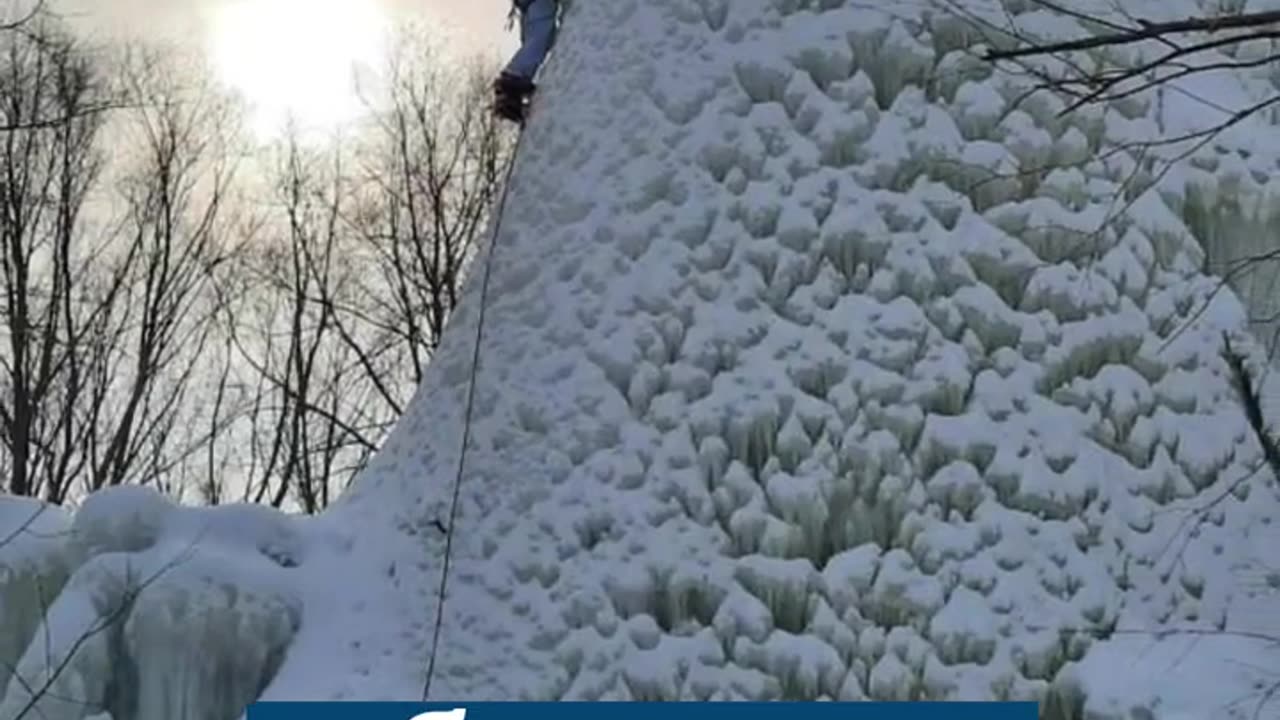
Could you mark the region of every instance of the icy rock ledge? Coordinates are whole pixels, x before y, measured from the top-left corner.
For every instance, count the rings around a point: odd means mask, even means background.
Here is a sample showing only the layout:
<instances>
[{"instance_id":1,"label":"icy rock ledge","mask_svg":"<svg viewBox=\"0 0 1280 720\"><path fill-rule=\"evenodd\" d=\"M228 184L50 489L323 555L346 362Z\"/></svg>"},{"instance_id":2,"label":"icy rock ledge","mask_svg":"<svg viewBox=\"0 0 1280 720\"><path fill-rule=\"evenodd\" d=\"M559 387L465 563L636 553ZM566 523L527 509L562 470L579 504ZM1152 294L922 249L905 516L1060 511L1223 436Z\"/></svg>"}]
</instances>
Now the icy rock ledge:
<instances>
[{"instance_id":1,"label":"icy rock ledge","mask_svg":"<svg viewBox=\"0 0 1280 720\"><path fill-rule=\"evenodd\" d=\"M115 720L230 720L260 695L281 664L301 621L301 599L293 593L290 572L304 562L301 540L282 515L258 506L230 506L208 509L179 508L149 489L117 488L90 496L72 520L64 511L24 499L0 498L0 689L0 719L78 720L103 714Z\"/></svg>"}]
</instances>

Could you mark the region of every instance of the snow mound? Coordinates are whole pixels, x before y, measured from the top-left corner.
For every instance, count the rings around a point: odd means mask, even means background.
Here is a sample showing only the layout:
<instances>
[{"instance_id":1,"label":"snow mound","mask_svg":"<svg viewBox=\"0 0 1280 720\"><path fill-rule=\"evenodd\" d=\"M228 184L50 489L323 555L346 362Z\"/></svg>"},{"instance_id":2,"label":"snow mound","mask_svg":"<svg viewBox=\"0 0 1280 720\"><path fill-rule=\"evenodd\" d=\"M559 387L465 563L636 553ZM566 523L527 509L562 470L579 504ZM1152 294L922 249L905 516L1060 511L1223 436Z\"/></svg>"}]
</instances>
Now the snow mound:
<instances>
[{"instance_id":1,"label":"snow mound","mask_svg":"<svg viewBox=\"0 0 1280 720\"><path fill-rule=\"evenodd\" d=\"M387 526L385 514L368 519L350 511L319 518L290 517L260 506L178 507L149 489L120 487L90 495L75 514L25 499L0 499L0 720L32 719L75 720L101 716L115 720L167 720L174 717L232 720L256 699L411 700L420 694L426 632L420 599L426 596L423 537L438 539L438 533L407 524Z\"/></svg>"},{"instance_id":2,"label":"snow mound","mask_svg":"<svg viewBox=\"0 0 1280 720\"><path fill-rule=\"evenodd\" d=\"M1200 148L1166 174L1148 165L1185 147L1139 153L1124 144L1193 123L1184 97L1062 113L1063 99L1033 94L1030 75L997 71L976 54L983 33L930 2L874 4L820 0L595 0L574 3L521 148L495 257L479 366L471 367L481 289L475 275L414 403L351 491L325 516L308 524L264 513L178 510L139 494L98 498L78 514L80 559L45 624L61 642L122 584L182 547L199 548L188 572L157 583L152 614L122 624L67 676L80 692L101 693L121 656L158 677L131 685L119 720L162 718L179 696L231 709L264 683L263 699L415 699L421 691L439 592L440 568L471 376L477 392L431 698L590 700L1031 699L1056 718L1164 717L1171 706L1218 711L1257 691L1254 678L1200 671L1222 656L1276 666L1274 649L1243 634L1250 617L1274 617L1275 597L1239 580L1266 557L1259 539L1280 510L1275 483L1235 397L1222 351L1224 333L1257 357L1248 310L1261 302L1250 286L1220 293L1211 266L1268 225L1280 135L1265 117ZM1036 4L971 1L963 9L992 24L1014 20L1043 37L1075 37L1089 30ZM241 627L212 646L247 658L214 691L181 674L218 672L222 655L195 656L172 636L191 616L207 638L235 615ZM1121 674L1153 653L1173 668L1189 637L1209 648L1180 673ZM240 604L216 597L188 607L179 598L202 587L236 588ZM1195 14L1194 2L1149 0L1151 19ZM1272 80L1261 75L1218 79L1247 96ZM35 667L45 646L33 642L20 662ZM5 708L25 697L10 684ZM1102 0L1077 9L1110 13Z\"/></svg>"},{"instance_id":3,"label":"snow mound","mask_svg":"<svg viewBox=\"0 0 1280 720\"><path fill-rule=\"evenodd\" d=\"M75 720L103 711L118 719L181 717L220 720L238 715L270 682L300 625L302 603L287 572L302 562L302 541L286 520L261 507L232 506L203 510L179 509L149 489L118 488L92 495L69 523L63 514L28 502L6 500L0 510L6 528L27 509L36 520L19 526L18 543L5 547L29 566L15 591L8 582L3 593L8 658L5 691L0 697L0 718L36 717ZM20 634L8 635L11 602ZM23 573L22 566L5 564L5 571Z\"/></svg>"}]
</instances>

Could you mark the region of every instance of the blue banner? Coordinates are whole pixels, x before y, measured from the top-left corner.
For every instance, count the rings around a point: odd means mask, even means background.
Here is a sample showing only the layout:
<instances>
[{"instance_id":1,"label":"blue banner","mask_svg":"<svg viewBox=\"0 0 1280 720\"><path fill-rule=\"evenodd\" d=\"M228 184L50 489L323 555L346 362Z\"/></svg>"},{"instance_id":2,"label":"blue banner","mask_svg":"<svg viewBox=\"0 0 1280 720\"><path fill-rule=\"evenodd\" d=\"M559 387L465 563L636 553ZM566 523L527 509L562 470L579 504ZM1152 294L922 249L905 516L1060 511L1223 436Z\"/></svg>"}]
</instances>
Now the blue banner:
<instances>
[{"instance_id":1,"label":"blue banner","mask_svg":"<svg viewBox=\"0 0 1280 720\"><path fill-rule=\"evenodd\" d=\"M815 702L807 703L780 702L772 703L595 703L577 702L555 703L370 703L275 702L254 704L249 707L247 720L601 720L601 711L607 711L609 720L717 720L721 718L736 720L1038 720L1038 705L1034 703L965 703L961 702L901 703L858 702L848 703Z\"/></svg>"}]
</instances>

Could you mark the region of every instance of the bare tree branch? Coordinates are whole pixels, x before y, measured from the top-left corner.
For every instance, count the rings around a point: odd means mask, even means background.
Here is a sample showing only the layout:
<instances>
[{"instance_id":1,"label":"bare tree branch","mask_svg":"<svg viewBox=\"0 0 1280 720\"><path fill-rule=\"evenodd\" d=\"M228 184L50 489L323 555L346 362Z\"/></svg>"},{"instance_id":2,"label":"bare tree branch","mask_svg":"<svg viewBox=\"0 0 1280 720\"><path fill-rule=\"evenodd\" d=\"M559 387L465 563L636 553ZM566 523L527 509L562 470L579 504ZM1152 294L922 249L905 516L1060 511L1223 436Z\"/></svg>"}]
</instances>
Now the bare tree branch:
<instances>
[{"instance_id":1,"label":"bare tree branch","mask_svg":"<svg viewBox=\"0 0 1280 720\"><path fill-rule=\"evenodd\" d=\"M0 32L11 32L23 28L35 20L35 18L44 12L46 3L45 0L37 0L28 11L24 13L15 19L0 23Z\"/></svg>"},{"instance_id":2,"label":"bare tree branch","mask_svg":"<svg viewBox=\"0 0 1280 720\"><path fill-rule=\"evenodd\" d=\"M1263 11L1259 12L1199 18L1188 18L1184 20L1158 23L1144 22L1138 27L1110 34L1104 34L1068 41L1035 45L1005 50L989 50L986 55L987 60L1002 60L1032 56L1086 50L1101 47L1128 44L1151 39L1159 39L1169 35L1194 32L1212 33L1224 30L1247 28L1280 23L1280 11ZM1077 13L1069 13L1076 18L1081 16Z\"/></svg>"}]
</instances>

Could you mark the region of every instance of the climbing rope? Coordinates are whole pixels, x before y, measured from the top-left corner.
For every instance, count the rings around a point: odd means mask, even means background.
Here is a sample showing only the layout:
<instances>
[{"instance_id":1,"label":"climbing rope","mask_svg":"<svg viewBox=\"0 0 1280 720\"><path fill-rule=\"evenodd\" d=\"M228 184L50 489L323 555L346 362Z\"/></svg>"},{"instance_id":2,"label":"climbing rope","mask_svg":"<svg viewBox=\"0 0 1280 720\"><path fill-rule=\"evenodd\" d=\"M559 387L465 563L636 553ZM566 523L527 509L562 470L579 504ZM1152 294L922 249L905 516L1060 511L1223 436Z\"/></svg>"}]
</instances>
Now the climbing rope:
<instances>
[{"instance_id":1,"label":"climbing rope","mask_svg":"<svg viewBox=\"0 0 1280 720\"><path fill-rule=\"evenodd\" d=\"M464 416L463 434L457 472L452 490L448 523L445 529L446 537L430 652L422 696L424 702L428 700L435 669L443 623L445 601L451 561L456 519L459 504L461 484L464 477L467 452L469 448L480 352L487 307L487 300L492 268L515 166L520 155L527 115L521 117L516 143L504 174L502 190L496 207L497 214L484 263L476 331ZM557 26L562 31L572 0L559 0ZM554 46L547 59L555 54Z\"/></svg>"},{"instance_id":2,"label":"climbing rope","mask_svg":"<svg viewBox=\"0 0 1280 720\"><path fill-rule=\"evenodd\" d=\"M422 697L423 701L428 700L435 668L444 615L444 608L461 484L464 476L466 458L469 447L480 351L486 313L488 292L494 256L501 230L511 180L524 136L524 123L522 119L516 142L505 172L494 228L484 262L476 332L464 414L463 435L457 472L453 486L448 523L445 529L446 537L433 633L427 670Z\"/></svg>"}]
</instances>

